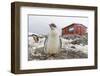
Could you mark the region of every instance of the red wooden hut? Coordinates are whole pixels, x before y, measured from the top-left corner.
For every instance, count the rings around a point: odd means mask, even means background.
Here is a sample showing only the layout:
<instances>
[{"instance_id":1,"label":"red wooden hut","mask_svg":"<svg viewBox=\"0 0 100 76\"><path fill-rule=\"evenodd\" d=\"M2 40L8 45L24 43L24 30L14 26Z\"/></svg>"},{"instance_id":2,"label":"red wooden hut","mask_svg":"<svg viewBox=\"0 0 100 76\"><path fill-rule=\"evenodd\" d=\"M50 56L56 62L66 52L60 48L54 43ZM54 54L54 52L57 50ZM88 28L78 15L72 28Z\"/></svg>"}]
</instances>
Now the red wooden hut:
<instances>
[{"instance_id":1,"label":"red wooden hut","mask_svg":"<svg viewBox=\"0 0 100 76\"><path fill-rule=\"evenodd\" d=\"M71 35L77 35L81 36L85 34L87 30L87 27L82 24L76 23L74 23L70 25L63 28L62 29L62 36Z\"/></svg>"}]
</instances>

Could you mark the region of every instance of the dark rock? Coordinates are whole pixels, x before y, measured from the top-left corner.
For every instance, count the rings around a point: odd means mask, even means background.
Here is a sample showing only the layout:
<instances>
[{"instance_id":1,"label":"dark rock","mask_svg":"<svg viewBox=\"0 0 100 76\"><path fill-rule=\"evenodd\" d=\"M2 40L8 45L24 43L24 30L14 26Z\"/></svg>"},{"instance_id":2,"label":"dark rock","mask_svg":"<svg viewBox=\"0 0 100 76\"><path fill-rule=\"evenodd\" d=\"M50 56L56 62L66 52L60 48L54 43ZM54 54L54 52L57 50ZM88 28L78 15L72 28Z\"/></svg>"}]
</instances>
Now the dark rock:
<instances>
[{"instance_id":1,"label":"dark rock","mask_svg":"<svg viewBox=\"0 0 100 76\"><path fill-rule=\"evenodd\" d=\"M71 48L75 49L76 47L75 46L71 46Z\"/></svg>"}]
</instances>

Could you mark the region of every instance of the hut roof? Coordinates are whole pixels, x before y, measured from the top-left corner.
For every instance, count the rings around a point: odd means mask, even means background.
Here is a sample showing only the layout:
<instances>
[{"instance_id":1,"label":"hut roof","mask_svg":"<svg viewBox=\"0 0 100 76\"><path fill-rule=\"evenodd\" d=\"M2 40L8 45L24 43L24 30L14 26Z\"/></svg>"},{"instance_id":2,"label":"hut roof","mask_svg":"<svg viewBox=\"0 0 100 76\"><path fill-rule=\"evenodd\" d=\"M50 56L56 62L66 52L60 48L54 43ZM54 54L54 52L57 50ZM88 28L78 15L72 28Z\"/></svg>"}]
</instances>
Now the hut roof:
<instances>
[{"instance_id":1,"label":"hut roof","mask_svg":"<svg viewBox=\"0 0 100 76\"><path fill-rule=\"evenodd\" d=\"M88 28L82 24L78 23L73 23L63 28L62 29L70 27L74 25L80 25L86 28Z\"/></svg>"}]
</instances>

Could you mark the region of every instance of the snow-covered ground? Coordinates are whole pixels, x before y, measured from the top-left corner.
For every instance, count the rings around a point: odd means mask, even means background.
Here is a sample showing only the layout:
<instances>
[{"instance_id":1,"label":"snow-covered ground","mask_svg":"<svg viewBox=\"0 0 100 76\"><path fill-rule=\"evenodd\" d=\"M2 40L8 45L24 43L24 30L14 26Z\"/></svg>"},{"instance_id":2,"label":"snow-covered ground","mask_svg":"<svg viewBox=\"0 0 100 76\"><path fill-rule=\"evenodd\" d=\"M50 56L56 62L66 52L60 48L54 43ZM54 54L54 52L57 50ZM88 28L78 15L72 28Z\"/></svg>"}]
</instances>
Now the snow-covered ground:
<instances>
[{"instance_id":1,"label":"snow-covered ground","mask_svg":"<svg viewBox=\"0 0 100 76\"><path fill-rule=\"evenodd\" d=\"M79 58L87 58L88 56L87 57L88 51L87 43L86 45L81 44L83 43L77 44L72 44L72 41L75 41L71 39L65 39L61 37L62 46L61 49L60 53L54 56L55 57L51 56L51 57L44 52L44 43L46 38L45 37L39 38L39 41L38 42L34 42L36 41L31 37L29 37L28 52L28 60L40 60L55 59L64 59Z\"/></svg>"}]
</instances>

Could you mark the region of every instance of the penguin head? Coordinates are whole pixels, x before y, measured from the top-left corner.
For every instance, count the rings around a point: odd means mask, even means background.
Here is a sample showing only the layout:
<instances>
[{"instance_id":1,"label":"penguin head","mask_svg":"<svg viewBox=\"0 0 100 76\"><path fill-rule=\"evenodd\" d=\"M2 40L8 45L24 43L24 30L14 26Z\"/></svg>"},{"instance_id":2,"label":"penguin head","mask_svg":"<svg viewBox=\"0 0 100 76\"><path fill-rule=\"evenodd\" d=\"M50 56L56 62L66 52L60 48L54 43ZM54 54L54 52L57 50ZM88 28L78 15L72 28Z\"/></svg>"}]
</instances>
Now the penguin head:
<instances>
[{"instance_id":1,"label":"penguin head","mask_svg":"<svg viewBox=\"0 0 100 76\"><path fill-rule=\"evenodd\" d=\"M52 29L50 30L55 30L57 27L54 23L50 23L52 24L49 24L50 28Z\"/></svg>"}]
</instances>

